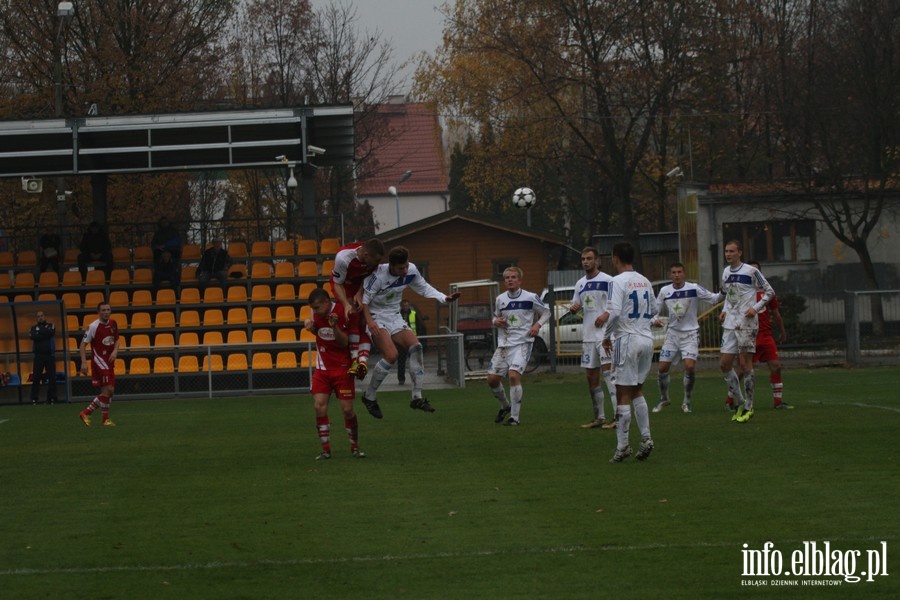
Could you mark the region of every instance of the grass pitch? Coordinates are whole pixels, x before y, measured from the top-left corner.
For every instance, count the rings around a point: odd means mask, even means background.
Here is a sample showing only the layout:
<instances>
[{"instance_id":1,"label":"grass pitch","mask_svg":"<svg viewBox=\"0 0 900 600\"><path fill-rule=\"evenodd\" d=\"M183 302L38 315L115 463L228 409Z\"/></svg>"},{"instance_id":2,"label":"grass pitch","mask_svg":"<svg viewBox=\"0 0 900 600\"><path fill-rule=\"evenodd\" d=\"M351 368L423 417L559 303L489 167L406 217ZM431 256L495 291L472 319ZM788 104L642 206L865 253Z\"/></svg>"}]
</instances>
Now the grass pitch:
<instances>
[{"instance_id":1,"label":"grass pitch","mask_svg":"<svg viewBox=\"0 0 900 600\"><path fill-rule=\"evenodd\" d=\"M699 376L693 414L681 414L677 403L650 418L656 448L648 461L608 465L615 446L615 432L578 428L592 416L582 374L526 376L521 427L503 427L492 423L498 407L483 382L470 382L468 389L429 391L435 415L408 409L408 393L382 393L383 420L375 421L358 405L364 460L352 460L337 402L331 406L333 460L322 463L313 460L319 451L310 396L113 402L117 428L83 427L77 415L82 405L0 406L0 454L3 458L0 530L0 598L658 598L831 598L899 597L897 492L900 488L896 436L900 422L897 368L786 370L785 392L795 411L772 411L765 369L757 371L757 411L749 424L733 424L723 410L724 384L715 372ZM887 543L887 577L826 587L779 587L776 580L797 578L743 576L742 548L761 549L768 540L788 559L806 540L863 553L856 571L864 570L866 551ZM658 396L652 377L646 388L651 407ZM680 398L680 377L673 374L672 399Z\"/></svg>"}]
</instances>

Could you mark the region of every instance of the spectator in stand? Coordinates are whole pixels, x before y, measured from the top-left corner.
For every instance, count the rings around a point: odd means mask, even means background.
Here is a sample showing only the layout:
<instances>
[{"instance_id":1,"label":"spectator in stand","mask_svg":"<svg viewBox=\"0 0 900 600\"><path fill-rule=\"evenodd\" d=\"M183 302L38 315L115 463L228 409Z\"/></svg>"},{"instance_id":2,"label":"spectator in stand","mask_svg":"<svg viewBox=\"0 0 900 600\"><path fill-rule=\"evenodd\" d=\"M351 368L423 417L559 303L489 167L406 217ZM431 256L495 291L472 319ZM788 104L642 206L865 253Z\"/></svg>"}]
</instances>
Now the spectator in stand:
<instances>
[{"instance_id":1,"label":"spectator in stand","mask_svg":"<svg viewBox=\"0 0 900 600\"><path fill-rule=\"evenodd\" d=\"M153 282L154 288L158 290L164 283L167 283L173 288L177 290L180 285L180 263L175 260L173 254L168 251L163 251L160 259L155 265L153 276Z\"/></svg>"},{"instance_id":2,"label":"spectator in stand","mask_svg":"<svg viewBox=\"0 0 900 600\"><path fill-rule=\"evenodd\" d=\"M112 248L109 237L98 221L92 221L83 236L80 246L80 253L78 257L79 270L83 278L87 276L88 265L92 265L103 269L108 280L113 265Z\"/></svg>"},{"instance_id":3,"label":"spectator in stand","mask_svg":"<svg viewBox=\"0 0 900 600\"><path fill-rule=\"evenodd\" d=\"M201 258L197 273L198 282L203 286L208 285L211 278L215 278L219 280L219 285L224 285L227 275L227 270L231 266L232 261L226 249L224 249L222 240L216 239L211 247L205 250Z\"/></svg>"},{"instance_id":4,"label":"spectator in stand","mask_svg":"<svg viewBox=\"0 0 900 600\"><path fill-rule=\"evenodd\" d=\"M48 385L46 398L47 404L54 404L57 398L56 384L55 327L52 323L46 321L45 314L41 309L36 314L36 324L30 328L30 338L33 342L34 363L31 396L32 403L37 405L41 383L45 377Z\"/></svg>"},{"instance_id":5,"label":"spectator in stand","mask_svg":"<svg viewBox=\"0 0 900 600\"><path fill-rule=\"evenodd\" d=\"M40 263L39 272L53 272L60 273L61 240L60 236L50 229L43 234L39 240L40 254Z\"/></svg>"},{"instance_id":6,"label":"spectator in stand","mask_svg":"<svg viewBox=\"0 0 900 600\"><path fill-rule=\"evenodd\" d=\"M162 259L164 251L170 252L174 261L179 262L181 258L182 248L182 242L180 234L167 217L163 216L158 223L158 228L151 241L151 245L154 255L154 264L159 263Z\"/></svg>"}]
</instances>

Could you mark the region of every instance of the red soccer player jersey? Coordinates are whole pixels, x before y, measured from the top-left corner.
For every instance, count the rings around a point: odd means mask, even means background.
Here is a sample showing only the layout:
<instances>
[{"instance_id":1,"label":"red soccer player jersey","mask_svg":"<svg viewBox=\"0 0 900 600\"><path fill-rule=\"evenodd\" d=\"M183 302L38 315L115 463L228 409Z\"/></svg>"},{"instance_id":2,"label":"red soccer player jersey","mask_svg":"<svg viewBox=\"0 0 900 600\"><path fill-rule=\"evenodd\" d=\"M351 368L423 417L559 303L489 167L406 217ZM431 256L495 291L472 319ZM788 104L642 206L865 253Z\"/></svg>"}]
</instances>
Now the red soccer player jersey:
<instances>
[{"instance_id":1,"label":"red soccer player jersey","mask_svg":"<svg viewBox=\"0 0 900 600\"><path fill-rule=\"evenodd\" d=\"M341 371L346 372L351 363L350 351L349 346L340 347L335 338L334 327L339 327L344 333L349 335L355 328L355 320L346 321L343 305L333 302L330 313L338 316L337 323L333 328L326 316L312 315L316 331L317 361L317 369Z\"/></svg>"},{"instance_id":2,"label":"red soccer player jersey","mask_svg":"<svg viewBox=\"0 0 900 600\"><path fill-rule=\"evenodd\" d=\"M114 366L109 361L110 356L115 348L119 336L117 323L111 319L104 324L98 319L90 324L83 337L83 343L89 343L91 348L91 360L95 370L112 371Z\"/></svg>"},{"instance_id":3,"label":"red soccer player jersey","mask_svg":"<svg viewBox=\"0 0 900 600\"><path fill-rule=\"evenodd\" d=\"M779 308L777 296L773 296L766 306L758 314L758 336L772 336L772 326L769 314L769 310L778 310ZM757 302L763 297L763 291L757 290Z\"/></svg>"},{"instance_id":4,"label":"red soccer player jersey","mask_svg":"<svg viewBox=\"0 0 900 600\"><path fill-rule=\"evenodd\" d=\"M363 246L363 242L355 242L340 248L335 256L334 267L330 281L333 295L334 293L334 283L343 284L348 299L352 300L361 287L363 282L375 269L360 261L356 254L357 249Z\"/></svg>"}]
</instances>

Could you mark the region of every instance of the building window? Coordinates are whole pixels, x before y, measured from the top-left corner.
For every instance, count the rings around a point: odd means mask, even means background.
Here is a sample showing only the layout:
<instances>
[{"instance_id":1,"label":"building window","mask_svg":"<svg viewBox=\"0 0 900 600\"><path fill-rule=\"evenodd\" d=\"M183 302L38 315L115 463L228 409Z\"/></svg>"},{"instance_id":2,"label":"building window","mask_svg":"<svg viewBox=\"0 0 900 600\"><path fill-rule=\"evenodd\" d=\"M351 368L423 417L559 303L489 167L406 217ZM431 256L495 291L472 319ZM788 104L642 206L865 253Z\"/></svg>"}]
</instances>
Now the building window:
<instances>
[{"instance_id":1,"label":"building window","mask_svg":"<svg viewBox=\"0 0 900 600\"><path fill-rule=\"evenodd\" d=\"M517 259L511 258L497 258L499 259L492 259L493 279L497 281L503 281L503 273L506 268L513 266L517 266Z\"/></svg>"},{"instance_id":2,"label":"building window","mask_svg":"<svg viewBox=\"0 0 900 600\"><path fill-rule=\"evenodd\" d=\"M723 223L723 242L736 239L741 241L744 249L743 256L744 260L754 260L764 263L815 261L815 233L816 229L814 220L793 220L785 221Z\"/></svg>"}]
</instances>

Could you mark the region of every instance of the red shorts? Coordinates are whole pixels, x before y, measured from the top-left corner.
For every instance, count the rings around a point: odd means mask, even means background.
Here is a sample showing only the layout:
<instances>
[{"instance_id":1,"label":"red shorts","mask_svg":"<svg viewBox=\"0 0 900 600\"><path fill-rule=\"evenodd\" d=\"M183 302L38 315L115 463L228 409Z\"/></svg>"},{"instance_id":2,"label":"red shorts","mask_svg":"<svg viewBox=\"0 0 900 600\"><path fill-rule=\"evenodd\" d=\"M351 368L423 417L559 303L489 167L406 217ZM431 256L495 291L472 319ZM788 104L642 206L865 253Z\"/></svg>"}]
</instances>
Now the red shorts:
<instances>
[{"instance_id":1,"label":"red shorts","mask_svg":"<svg viewBox=\"0 0 900 600\"><path fill-rule=\"evenodd\" d=\"M345 367L339 370L333 370L315 369L313 375L311 389L312 394L326 394L330 395L333 391L338 400L352 400L355 396L355 379L347 371Z\"/></svg>"},{"instance_id":2,"label":"red shorts","mask_svg":"<svg viewBox=\"0 0 900 600\"><path fill-rule=\"evenodd\" d=\"M774 360L778 360L778 353L776 344L772 336L765 336L757 339L756 346L756 351L753 358L753 362L767 363Z\"/></svg>"},{"instance_id":3,"label":"red shorts","mask_svg":"<svg viewBox=\"0 0 900 600\"><path fill-rule=\"evenodd\" d=\"M108 386L115 387L115 374L113 370L105 370L99 369L94 365L92 365L91 373L92 377L92 386L98 388Z\"/></svg>"}]
</instances>

